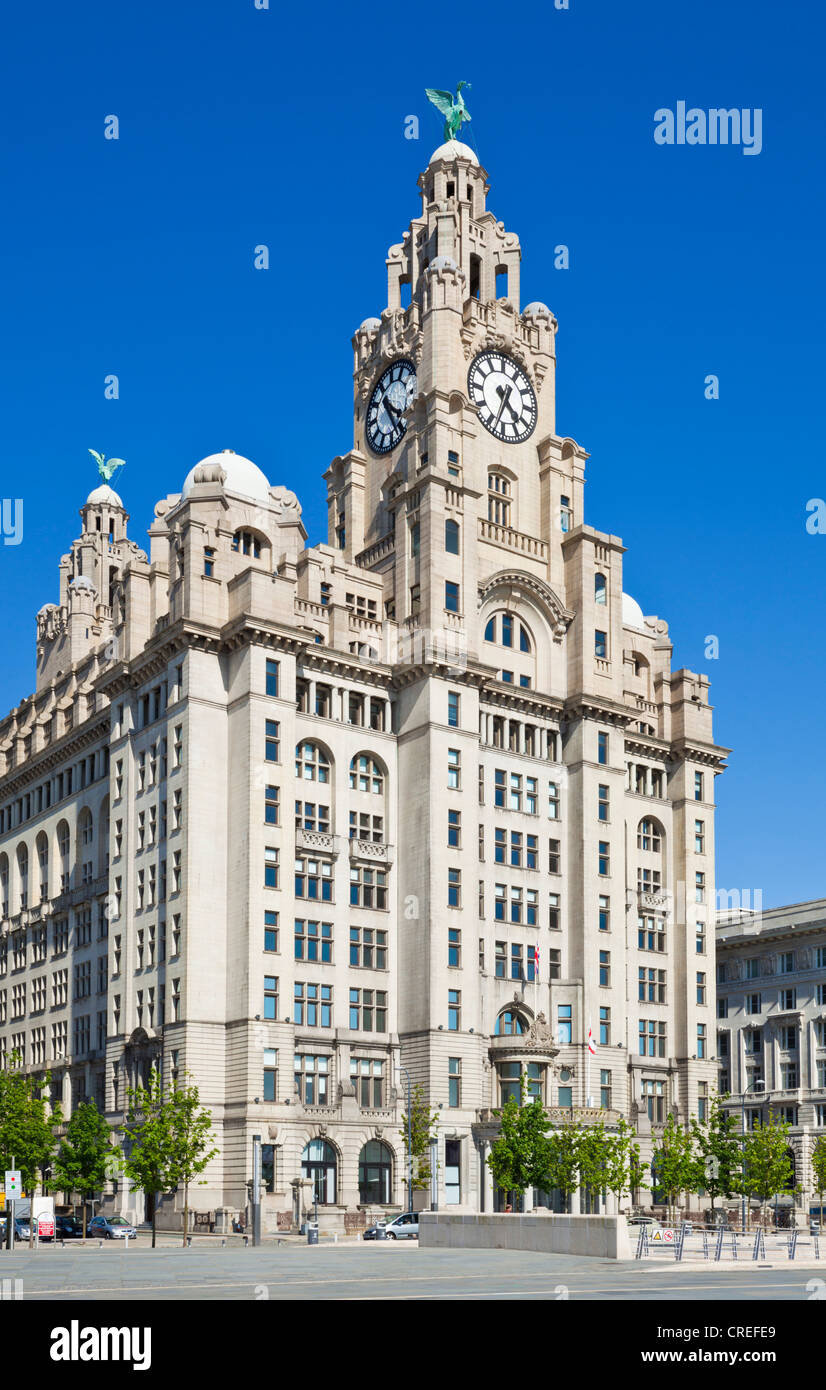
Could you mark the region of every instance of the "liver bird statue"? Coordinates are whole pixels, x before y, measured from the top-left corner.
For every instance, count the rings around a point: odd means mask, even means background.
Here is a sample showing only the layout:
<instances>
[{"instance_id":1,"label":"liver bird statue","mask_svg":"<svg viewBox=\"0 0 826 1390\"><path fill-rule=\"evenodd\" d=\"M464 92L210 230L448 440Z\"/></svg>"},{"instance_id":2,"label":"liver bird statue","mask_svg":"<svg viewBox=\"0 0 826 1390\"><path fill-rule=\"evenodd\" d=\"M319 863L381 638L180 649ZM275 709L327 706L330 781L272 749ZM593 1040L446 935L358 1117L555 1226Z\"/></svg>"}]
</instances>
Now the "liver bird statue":
<instances>
[{"instance_id":1,"label":"liver bird statue","mask_svg":"<svg viewBox=\"0 0 826 1390\"><path fill-rule=\"evenodd\" d=\"M444 133L445 142L455 139L463 123L471 121L471 116L464 103L462 95L462 88L470 88L471 84L459 81L455 98L448 92L437 89L425 89L426 95L430 101L445 118Z\"/></svg>"},{"instance_id":2,"label":"liver bird statue","mask_svg":"<svg viewBox=\"0 0 826 1390\"><path fill-rule=\"evenodd\" d=\"M89 448L90 453L95 459L101 478L108 484L117 469L125 466L125 461L120 459L115 458L105 459L105 455Z\"/></svg>"}]
</instances>

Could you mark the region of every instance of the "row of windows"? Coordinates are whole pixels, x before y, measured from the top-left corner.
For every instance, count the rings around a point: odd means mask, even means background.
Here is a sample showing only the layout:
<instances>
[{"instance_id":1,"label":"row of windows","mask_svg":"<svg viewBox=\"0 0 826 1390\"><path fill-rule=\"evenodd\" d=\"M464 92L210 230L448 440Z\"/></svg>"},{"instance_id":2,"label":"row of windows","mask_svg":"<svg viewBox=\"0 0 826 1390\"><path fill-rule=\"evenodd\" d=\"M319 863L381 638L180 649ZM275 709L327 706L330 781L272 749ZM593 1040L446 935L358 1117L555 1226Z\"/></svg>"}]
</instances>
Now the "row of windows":
<instances>
[{"instance_id":1,"label":"row of windows","mask_svg":"<svg viewBox=\"0 0 826 1390\"><path fill-rule=\"evenodd\" d=\"M300 1026L328 1028L333 1027L333 986L324 983L297 981L293 987L293 1023ZM361 988L350 988L348 992L348 1026L353 1031L387 1032L387 991ZM279 1015L279 977L264 976L263 1018L275 1021Z\"/></svg>"},{"instance_id":2,"label":"row of windows","mask_svg":"<svg viewBox=\"0 0 826 1390\"><path fill-rule=\"evenodd\" d=\"M769 1000L765 992L761 991L745 993L743 1008L745 1013L751 1015L759 1014L776 1002L779 1011L795 1010L804 1005L798 1003L798 988L782 988ZM815 983L812 987L813 1002L818 1005L826 1005L826 983ZM729 1011L732 1001L724 995L718 998L718 1017L725 1018L729 1016Z\"/></svg>"},{"instance_id":3,"label":"row of windows","mask_svg":"<svg viewBox=\"0 0 826 1390\"><path fill-rule=\"evenodd\" d=\"M790 974L809 969L826 969L826 947L814 947L811 957L811 964L807 964L808 957L794 950L781 952L776 956L749 957L743 963L743 972L746 979L758 979L762 973L770 973L773 964L779 974ZM727 962L719 962L717 968L717 983L729 982L737 978Z\"/></svg>"},{"instance_id":4,"label":"row of windows","mask_svg":"<svg viewBox=\"0 0 826 1390\"><path fill-rule=\"evenodd\" d=\"M0 809L0 835L7 834L33 817L41 814L68 797L76 795L87 787L109 775L110 759L109 748L105 746L86 755L73 765L53 774L40 785L25 793ZM25 757L31 756L31 747Z\"/></svg>"}]
</instances>

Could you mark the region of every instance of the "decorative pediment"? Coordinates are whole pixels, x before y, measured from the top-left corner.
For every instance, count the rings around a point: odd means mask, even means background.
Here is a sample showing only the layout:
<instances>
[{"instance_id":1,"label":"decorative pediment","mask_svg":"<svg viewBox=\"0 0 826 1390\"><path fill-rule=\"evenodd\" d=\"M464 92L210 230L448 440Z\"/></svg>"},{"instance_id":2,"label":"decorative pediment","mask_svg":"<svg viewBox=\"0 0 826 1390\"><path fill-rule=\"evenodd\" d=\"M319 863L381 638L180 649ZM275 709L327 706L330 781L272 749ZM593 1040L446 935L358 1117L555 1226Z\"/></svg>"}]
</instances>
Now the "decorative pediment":
<instances>
[{"instance_id":1,"label":"decorative pediment","mask_svg":"<svg viewBox=\"0 0 826 1390\"><path fill-rule=\"evenodd\" d=\"M478 605L480 610L490 599L501 599L504 603L510 600L517 601L523 593L544 611L551 627L554 641L560 643L576 615L567 608L552 588L543 579L521 570L504 570L496 573L480 586Z\"/></svg>"}]
</instances>

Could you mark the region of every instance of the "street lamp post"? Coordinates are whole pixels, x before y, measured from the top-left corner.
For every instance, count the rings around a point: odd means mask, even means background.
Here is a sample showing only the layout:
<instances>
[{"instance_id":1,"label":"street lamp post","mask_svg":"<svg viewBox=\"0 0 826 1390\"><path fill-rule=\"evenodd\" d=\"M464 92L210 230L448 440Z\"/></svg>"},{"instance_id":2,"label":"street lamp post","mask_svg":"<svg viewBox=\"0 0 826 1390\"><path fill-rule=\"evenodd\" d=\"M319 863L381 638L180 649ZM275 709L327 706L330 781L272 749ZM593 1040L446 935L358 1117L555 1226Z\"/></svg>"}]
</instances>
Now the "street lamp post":
<instances>
[{"instance_id":1,"label":"street lamp post","mask_svg":"<svg viewBox=\"0 0 826 1390\"><path fill-rule=\"evenodd\" d=\"M411 1078L408 1069L397 1062L398 1071L405 1073L407 1080L407 1126L408 1148L408 1211L413 1211L413 1167L412 1144L412 1122L411 1099Z\"/></svg>"},{"instance_id":2,"label":"street lamp post","mask_svg":"<svg viewBox=\"0 0 826 1390\"><path fill-rule=\"evenodd\" d=\"M746 1115L745 1099L752 1090L756 1092L764 1090L764 1082L761 1078L748 1085L741 1095L741 1111L742 1121L741 1128L742 1168L743 1190L741 1197L741 1219L742 1235L746 1235L746 1202L745 1179L746 1175L745 1160Z\"/></svg>"}]
</instances>

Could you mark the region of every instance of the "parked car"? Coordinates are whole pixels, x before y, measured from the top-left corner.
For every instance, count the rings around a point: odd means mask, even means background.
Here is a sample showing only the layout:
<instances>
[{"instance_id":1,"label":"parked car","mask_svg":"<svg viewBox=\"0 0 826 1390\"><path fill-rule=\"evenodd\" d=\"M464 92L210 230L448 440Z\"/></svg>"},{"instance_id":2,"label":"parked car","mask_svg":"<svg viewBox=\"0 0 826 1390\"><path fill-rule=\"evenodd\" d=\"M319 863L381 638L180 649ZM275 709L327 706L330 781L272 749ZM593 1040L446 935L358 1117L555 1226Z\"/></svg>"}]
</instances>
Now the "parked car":
<instances>
[{"instance_id":1,"label":"parked car","mask_svg":"<svg viewBox=\"0 0 826 1390\"><path fill-rule=\"evenodd\" d=\"M28 1240L29 1236L29 1225L28 1218L24 1219L15 1218L15 1239L19 1240L23 1239ZM0 1239L5 1243L8 1217L5 1215L0 1216Z\"/></svg>"},{"instance_id":2,"label":"parked car","mask_svg":"<svg viewBox=\"0 0 826 1390\"><path fill-rule=\"evenodd\" d=\"M55 1219L55 1239L69 1239L82 1237L83 1233L83 1225L81 1221L72 1216L57 1216Z\"/></svg>"},{"instance_id":3,"label":"parked car","mask_svg":"<svg viewBox=\"0 0 826 1390\"><path fill-rule=\"evenodd\" d=\"M116 1239L135 1238L138 1230L121 1216L106 1217L99 1214L89 1222L88 1229L89 1236Z\"/></svg>"},{"instance_id":4,"label":"parked car","mask_svg":"<svg viewBox=\"0 0 826 1390\"><path fill-rule=\"evenodd\" d=\"M627 1223L629 1228L633 1227L638 1228L644 1226L650 1231L663 1229L661 1222L656 1218L649 1216L635 1216L628 1218Z\"/></svg>"},{"instance_id":5,"label":"parked car","mask_svg":"<svg viewBox=\"0 0 826 1390\"><path fill-rule=\"evenodd\" d=\"M387 1224L386 1229L387 1239L393 1239L418 1238L419 1232L418 1213L408 1212L400 1215L391 1222Z\"/></svg>"},{"instance_id":6,"label":"parked car","mask_svg":"<svg viewBox=\"0 0 826 1390\"><path fill-rule=\"evenodd\" d=\"M386 1222L382 1221L369 1226L363 1233L363 1240L374 1240L379 1239L379 1231L386 1231Z\"/></svg>"}]
</instances>

